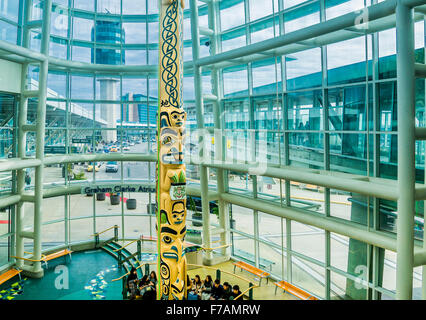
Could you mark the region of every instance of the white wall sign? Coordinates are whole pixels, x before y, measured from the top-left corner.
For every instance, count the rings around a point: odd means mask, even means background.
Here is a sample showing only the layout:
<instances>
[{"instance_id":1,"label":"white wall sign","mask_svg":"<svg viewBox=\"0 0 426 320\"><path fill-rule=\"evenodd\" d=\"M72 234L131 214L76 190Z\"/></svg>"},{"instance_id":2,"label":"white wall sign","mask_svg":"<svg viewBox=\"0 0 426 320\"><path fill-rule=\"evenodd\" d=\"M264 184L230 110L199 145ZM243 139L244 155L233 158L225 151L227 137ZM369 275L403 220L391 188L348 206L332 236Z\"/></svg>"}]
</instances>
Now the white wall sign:
<instances>
[{"instance_id":1,"label":"white wall sign","mask_svg":"<svg viewBox=\"0 0 426 320\"><path fill-rule=\"evenodd\" d=\"M155 187L148 185L134 184L130 185L130 184L123 185L119 184L120 185L113 184L115 185L95 185L85 186L81 187L81 193L84 194L107 193L127 193L136 192L149 193L147 192L155 193Z\"/></svg>"}]
</instances>

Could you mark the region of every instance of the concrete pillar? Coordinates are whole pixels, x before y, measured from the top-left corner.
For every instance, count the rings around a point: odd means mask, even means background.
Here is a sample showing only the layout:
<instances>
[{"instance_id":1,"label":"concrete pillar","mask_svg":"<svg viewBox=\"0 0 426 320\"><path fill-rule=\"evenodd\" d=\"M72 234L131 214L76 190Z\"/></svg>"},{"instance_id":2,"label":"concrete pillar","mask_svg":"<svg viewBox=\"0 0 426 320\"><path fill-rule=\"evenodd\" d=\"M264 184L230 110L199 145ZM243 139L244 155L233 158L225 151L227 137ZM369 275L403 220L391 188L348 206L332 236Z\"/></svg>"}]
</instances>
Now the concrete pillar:
<instances>
[{"instance_id":1,"label":"concrete pillar","mask_svg":"<svg viewBox=\"0 0 426 320\"><path fill-rule=\"evenodd\" d=\"M100 87L100 100L107 100L114 101L118 99L116 92L117 92L117 85L119 84L119 80L113 79L99 79ZM107 122L107 128L115 129L117 126L117 121L120 117L120 113L116 105L110 104L100 104L100 117ZM117 141L117 130L104 130L102 133L102 139L106 141Z\"/></svg>"},{"instance_id":2,"label":"concrete pillar","mask_svg":"<svg viewBox=\"0 0 426 320\"><path fill-rule=\"evenodd\" d=\"M38 104L37 109L36 138L36 158L41 160L41 165L37 167L35 171L34 212L34 219L33 232L34 236L33 241L33 255L34 259L41 259L42 243L42 217L43 211L42 207L43 203L43 173L44 165L43 163L44 157L45 128L46 118L47 81L48 74L48 59L40 63ZM41 43L41 53L48 56L49 52L50 34L51 11L52 5L52 0L45 0L43 10L42 40ZM33 277L42 277L44 274L40 261L33 263L32 274Z\"/></svg>"},{"instance_id":3,"label":"concrete pillar","mask_svg":"<svg viewBox=\"0 0 426 320\"><path fill-rule=\"evenodd\" d=\"M204 128L204 108L202 92L202 83L201 68L194 65L194 81L195 89L196 111L197 128L200 132L199 137L200 160L203 162L207 157L206 141L201 133ZM200 165L200 182L202 206L203 232L202 230L204 246L211 248L210 216L210 212L208 196L208 178L207 167L201 164ZM197 0L190 0L191 16L192 51L194 61L199 60L199 36L198 13ZM213 256L211 251L206 251L206 255L204 260L204 264L211 265Z\"/></svg>"},{"instance_id":4,"label":"concrete pillar","mask_svg":"<svg viewBox=\"0 0 426 320\"><path fill-rule=\"evenodd\" d=\"M403 4L402 0L398 0L396 10L397 66L397 94L398 116L398 183L399 193L397 227L397 261L396 284L396 298L400 300L405 299L412 300L413 274L414 226L415 199L414 201L415 187L415 132L415 109L414 92L415 88L414 67L414 33L413 10Z\"/></svg>"}]
</instances>

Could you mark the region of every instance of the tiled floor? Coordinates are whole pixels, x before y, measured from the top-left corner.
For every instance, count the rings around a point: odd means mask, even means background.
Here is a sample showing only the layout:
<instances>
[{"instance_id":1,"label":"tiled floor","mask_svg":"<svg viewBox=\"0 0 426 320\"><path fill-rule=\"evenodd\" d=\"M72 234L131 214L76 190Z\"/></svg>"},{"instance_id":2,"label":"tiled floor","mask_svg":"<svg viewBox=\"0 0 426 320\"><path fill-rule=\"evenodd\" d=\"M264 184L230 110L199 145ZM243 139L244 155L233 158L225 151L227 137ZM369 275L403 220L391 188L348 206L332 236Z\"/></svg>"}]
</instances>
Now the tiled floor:
<instances>
[{"instance_id":1,"label":"tiled floor","mask_svg":"<svg viewBox=\"0 0 426 320\"><path fill-rule=\"evenodd\" d=\"M126 270L117 268L117 261L112 257L101 250L89 250L91 251L76 252L72 254L72 262L67 257L67 263L63 257L50 262L42 279L33 279L22 276L22 289L18 292L12 289L18 285L14 284L19 281L19 277L5 283L0 286L0 294L7 300L112 300L121 300L122 296L121 291L122 285L121 281L112 282L111 280L117 278L122 275Z\"/></svg>"}]
</instances>

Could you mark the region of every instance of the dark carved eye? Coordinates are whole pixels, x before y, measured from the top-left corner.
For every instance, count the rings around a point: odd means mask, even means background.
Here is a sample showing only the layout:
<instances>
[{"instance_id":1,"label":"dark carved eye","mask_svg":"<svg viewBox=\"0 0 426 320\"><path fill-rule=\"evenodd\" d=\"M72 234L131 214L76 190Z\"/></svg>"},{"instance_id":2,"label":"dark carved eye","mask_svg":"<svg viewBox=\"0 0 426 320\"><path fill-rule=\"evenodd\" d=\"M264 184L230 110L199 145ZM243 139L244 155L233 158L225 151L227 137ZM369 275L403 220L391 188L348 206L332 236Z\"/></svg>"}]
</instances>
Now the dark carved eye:
<instances>
[{"instance_id":1,"label":"dark carved eye","mask_svg":"<svg viewBox=\"0 0 426 320\"><path fill-rule=\"evenodd\" d=\"M164 236L163 239L163 240L166 244L170 244L172 242L172 238L168 236Z\"/></svg>"}]
</instances>

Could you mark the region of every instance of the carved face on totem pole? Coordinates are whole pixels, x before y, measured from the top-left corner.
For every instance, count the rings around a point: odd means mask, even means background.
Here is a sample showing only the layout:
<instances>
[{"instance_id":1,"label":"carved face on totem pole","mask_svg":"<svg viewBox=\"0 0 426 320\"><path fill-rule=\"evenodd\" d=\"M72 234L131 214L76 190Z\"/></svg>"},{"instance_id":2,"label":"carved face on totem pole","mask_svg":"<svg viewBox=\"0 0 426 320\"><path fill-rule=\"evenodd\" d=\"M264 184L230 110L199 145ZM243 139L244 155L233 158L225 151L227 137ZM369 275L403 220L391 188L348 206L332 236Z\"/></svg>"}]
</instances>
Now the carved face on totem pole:
<instances>
[{"instance_id":1,"label":"carved face on totem pole","mask_svg":"<svg viewBox=\"0 0 426 320\"><path fill-rule=\"evenodd\" d=\"M181 224L185 221L186 215L186 210L184 201L177 201L172 204L172 214L171 216L172 224L176 225L180 225Z\"/></svg>"},{"instance_id":2,"label":"carved face on totem pole","mask_svg":"<svg viewBox=\"0 0 426 320\"><path fill-rule=\"evenodd\" d=\"M174 228L170 225L162 224L160 229L161 239L161 261L162 265L161 272L164 270L169 286L169 299L180 300L184 298L185 291L186 261L184 258L185 252L183 246L183 242L186 232L186 226L179 228ZM163 296L167 294L163 291Z\"/></svg>"},{"instance_id":3,"label":"carved face on totem pole","mask_svg":"<svg viewBox=\"0 0 426 320\"><path fill-rule=\"evenodd\" d=\"M160 123L161 127L167 127L184 128L184 126L186 119L186 113L183 109L172 106L166 101L164 101L162 106L165 109L163 112L163 108L160 114Z\"/></svg>"},{"instance_id":4,"label":"carved face on totem pole","mask_svg":"<svg viewBox=\"0 0 426 320\"><path fill-rule=\"evenodd\" d=\"M160 160L161 164L170 168L176 168L183 164L184 150L184 137L181 131L175 127L165 127L161 128L160 135Z\"/></svg>"}]
</instances>

